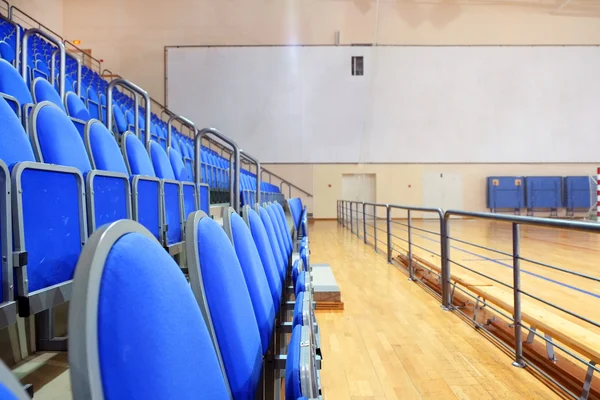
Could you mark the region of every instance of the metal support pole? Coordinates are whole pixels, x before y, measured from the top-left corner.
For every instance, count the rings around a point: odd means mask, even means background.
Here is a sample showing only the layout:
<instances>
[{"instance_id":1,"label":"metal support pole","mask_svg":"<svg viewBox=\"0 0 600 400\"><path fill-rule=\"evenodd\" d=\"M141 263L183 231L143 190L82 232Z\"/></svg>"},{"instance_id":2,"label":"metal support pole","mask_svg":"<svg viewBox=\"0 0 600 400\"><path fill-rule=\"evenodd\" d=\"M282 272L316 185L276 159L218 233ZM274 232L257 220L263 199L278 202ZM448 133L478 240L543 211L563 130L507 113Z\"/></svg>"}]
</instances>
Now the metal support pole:
<instances>
[{"instance_id":1,"label":"metal support pole","mask_svg":"<svg viewBox=\"0 0 600 400\"><path fill-rule=\"evenodd\" d=\"M450 269L450 264L449 260L450 256L449 249L449 216L440 212L440 232L441 236L442 274L442 308L445 310L450 310L452 306L451 298L450 281L451 274Z\"/></svg>"},{"instance_id":2,"label":"metal support pole","mask_svg":"<svg viewBox=\"0 0 600 400\"><path fill-rule=\"evenodd\" d=\"M408 244L408 264L409 280L411 281L415 281L413 265L412 240L412 223L411 210L407 210L407 216Z\"/></svg>"},{"instance_id":3,"label":"metal support pole","mask_svg":"<svg viewBox=\"0 0 600 400\"><path fill-rule=\"evenodd\" d=\"M358 238L360 238L360 227L359 220L360 222L359 215L359 203L356 203L356 233Z\"/></svg>"},{"instance_id":4,"label":"metal support pole","mask_svg":"<svg viewBox=\"0 0 600 400\"><path fill-rule=\"evenodd\" d=\"M368 242L367 237L366 212L366 205L363 201L362 205L363 219L363 229L364 243L367 244Z\"/></svg>"},{"instance_id":5,"label":"metal support pole","mask_svg":"<svg viewBox=\"0 0 600 400\"><path fill-rule=\"evenodd\" d=\"M378 251L377 246L378 245L377 240L377 212L376 205L373 204L373 209L374 227L374 251L376 252Z\"/></svg>"},{"instance_id":6,"label":"metal support pole","mask_svg":"<svg viewBox=\"0 0 600 400\"><path fill-rule=\"evenodd\" d=\"M515 357L515 361L511 364L516 367L523 368L525 365L523 361L522 337L521 316L520 267L520 225L517 223L513 223L512 228L513 252L513 273L514 317Z\"/></svg>"},{"instance_id":7,"label":"metal support pole","mask_svg":"<svg viewBox=\"0 0 600 400\"><path fill-rule=\"evenodd\" d=\"M354 233L353 214L353 206L352 208L353 202L350 202L349 205L350 221L350 225L351 233Z\"/></svg>"},{"instance_id":8,"label":"metal support pole","mask_svg":"<svg viewBox=\"0 0 600 400\"><path fill-rule=\"evenodd\" d=\"M392 263L392 249L391 218L391 208L390 206L386 204L386 211L387 233L387 255L388 263Z\"/></svg>"}]
</instances>

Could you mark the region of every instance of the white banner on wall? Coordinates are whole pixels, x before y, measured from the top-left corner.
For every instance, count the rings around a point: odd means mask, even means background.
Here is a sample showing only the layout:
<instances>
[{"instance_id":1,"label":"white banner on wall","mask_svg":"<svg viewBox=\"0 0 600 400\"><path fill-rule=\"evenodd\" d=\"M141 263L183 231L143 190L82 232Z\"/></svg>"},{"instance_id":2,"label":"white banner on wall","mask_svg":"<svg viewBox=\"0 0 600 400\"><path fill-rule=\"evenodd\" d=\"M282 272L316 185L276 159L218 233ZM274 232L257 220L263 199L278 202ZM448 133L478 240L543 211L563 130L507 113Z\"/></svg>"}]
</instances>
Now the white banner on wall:
<instances>
[{"instance_id":1,"label":"white banner on wall","mask_svg":"<svg viewBox=\"0 0 600 400\"><path fill-rule=\"evenodd\" d=\"M286 46L243 47L171 47L167 54L167 92L169 108L193 120L199 127L214 126L232 138L244 149L264 162L309 163L354 163L358 162L443 163L596 162L600 122L600 79L596 78L600 67L600 48L591 46L503 46L424 47ZM364 56L364 76L352 76L352 56Z\"/></svg>"}]
</instances>

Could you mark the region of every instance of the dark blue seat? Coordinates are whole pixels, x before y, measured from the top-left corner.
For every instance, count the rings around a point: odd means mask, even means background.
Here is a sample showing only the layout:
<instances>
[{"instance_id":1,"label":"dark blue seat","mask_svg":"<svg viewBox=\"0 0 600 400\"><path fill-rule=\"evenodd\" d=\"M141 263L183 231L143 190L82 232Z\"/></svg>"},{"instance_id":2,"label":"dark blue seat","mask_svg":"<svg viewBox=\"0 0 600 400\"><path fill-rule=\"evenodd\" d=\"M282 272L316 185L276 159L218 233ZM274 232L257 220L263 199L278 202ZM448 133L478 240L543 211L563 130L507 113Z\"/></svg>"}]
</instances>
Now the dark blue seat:
<instances>
[{"instance_id":1,"label":"dark blue seat","mask_svg":"<svg viewBox=\"0 0 600 400\"><path fill-rule=\"evenodd\" d=\"M150 156L156 175L161 181L161 191L163 194L163 228L164 234L163 238L166 239L163 244L167 248L183 241L183 225L184 221L183 202L183 186L180 182L176 180L168 157L163 148L156 141L150 141ZM177 253L180 251L172 250Z\"/></svg>"},{"instance_id":2,"label":"dark blue seat","mask_svg":"<svg viewBox=\"0 0 600 400\"><path fill-rule=\"evenodd\" d=\"M160 242L164 243L164 234L162 224L162 202L160 186L160 179L156 177L152 163L144 146L135 134L130 132L126 132L122 139L122 153L130 176L132 193L132 203L133 219L139 222L153 233Z\"/></svg>"},{"instance_id":3,"label":"dark blue seat","mask_svg":"<svg viewBox=\"0 0 600 400\"><path fill-rule=\"evenodd\" d=\"M245 278L234 248L221 226L202 211L198 211L189 217L186 224L186 244L190 284L209 326L223 362L233 398L253 400L256 395L263 367L261 338Z\"/></svg>"},{"instance_id":4,"label":"dark blue seat","mask_svg":"<svg viewBox=\"0 0 600 400\"><path fill-rule=\"evenodd\" d=\"M183 161L181 154L175 148L168 148L168 155L175 179L181 182L183 189L183 203L184 221L190 213L199 210L199 193L197 190L192 178L188 173ZM177 143L175 141L171 143Z\"/></svg>"},{"instance_id":5,"label":"dark blue seat","mask_svg":"<svg viewBox=\"0 0 600 400\"><path fill-rule=\"evenodd\" d=\"M235 250L242 269L251 300L258 325L262 343L263 355L268 350L272 337L275 321L275 308L269 284L257 248L250 230L242 218L231 207L228 212L224 214L223 227L234 245Z\"/></svg>"},{"instance_id":6,"label":"dark blue seat","mask_svg":"<svg viewBox=\"0 0 600 400\"><path fill-rule=\"evenodd\" d=\"M87 237L86 213L83 176L77 167L45 164L36 162L30 143L18 119L5 101L0 100L0 143L0 157L9 167L14 190L12 191L13 217L13 250L15 254L15 289L19 304L19 314L25 317L50 308L70 299L70 285L77 258ZM56 106L46 103L56 110L60 111Z\"/></svg>"},{"instance_id":7,"label":"dark blue seat","mask_svg":"<svg viewBox=\"0 0 600 400\"><path fill-rule=\"evenodd\" d=\"M92 235L78 262L73 284L73 298L69 311L69 359L73 397L84 399L98 398L115 399L186 399L191 398L230 399L228 387L205 321L197 302L181 270L148 230L136 222L125 220L103 227Z\"/></svg>"},{"instance_id":8,"label":"dark blue seat","mask_svg":"<svg viewBox=\"0 0 600 400\"><path fill-rule=\"evenodd\" d=\"M244 209L244 216L250 228L256 247L257 247L271 292L276 313L278 312L282 297L283 278L273 255L273 250L265 227L258 214L247 205Z\"/></svg>"},{"instance_id":9,"label":"dark blue seat","mask_svg":"<svg viewBox=\"0 0 600 400\"><path fill-rule=\"evenodd\" d=\"M45 101L36 105L32 114L32 139L38 160L47 163L75 167L83 174L85 180L87 211L87 224L89 233L93 232L97 227L124 218L131 218L131 206L128 176L122 172L111 172L93 169L83 141L77 130L65 113L54 104ZM90 130L95 131L102 128L90 124Z\"/></svg>"}]
</instances>

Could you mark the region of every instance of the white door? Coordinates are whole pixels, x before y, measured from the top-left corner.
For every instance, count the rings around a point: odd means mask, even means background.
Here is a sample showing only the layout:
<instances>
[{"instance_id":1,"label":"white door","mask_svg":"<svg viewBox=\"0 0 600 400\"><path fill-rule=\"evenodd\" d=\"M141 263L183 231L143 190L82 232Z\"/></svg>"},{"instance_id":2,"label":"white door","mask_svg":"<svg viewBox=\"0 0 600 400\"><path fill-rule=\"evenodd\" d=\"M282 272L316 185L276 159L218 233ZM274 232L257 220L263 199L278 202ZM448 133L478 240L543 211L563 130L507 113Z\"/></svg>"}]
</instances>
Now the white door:
<instances>
[{"instance_id":1,"label":"white door","mask_svg":"<svg viewBox=\"0 0 600 400\"><path fill-rule=\"evenodd\" d=\"M422 174L423 206L433 208L442 208L443 210L454 209L463 210L463 192L462 175L454 173L443 173L439 172L431 173L427 172Z\"/></svg>"},{"instance_id":2,"label":"white door","mask_svg":"<svg viewBox=\"0 0 600 400\"><path fill-rule=\"evenodd\" d=\"M376 203L376 174L343 174L342 179L342 191L344 200L362 202Z\"/></svg>"}]
</instances>

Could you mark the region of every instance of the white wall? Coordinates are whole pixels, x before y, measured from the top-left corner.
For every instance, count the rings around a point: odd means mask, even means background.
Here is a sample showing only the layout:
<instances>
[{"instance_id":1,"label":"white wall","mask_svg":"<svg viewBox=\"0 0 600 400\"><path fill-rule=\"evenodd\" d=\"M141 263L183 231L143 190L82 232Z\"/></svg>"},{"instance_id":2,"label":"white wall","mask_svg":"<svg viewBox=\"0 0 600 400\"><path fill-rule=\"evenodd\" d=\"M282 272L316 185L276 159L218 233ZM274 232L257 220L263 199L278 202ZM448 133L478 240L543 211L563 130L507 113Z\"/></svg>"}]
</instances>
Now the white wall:
<instances>
[{"instance_id":1,"label":"white wall","mask_svg":"<svg viewBox=\"0 0 600 400\"><path fill-rule=\"evenodd\" d=\"M201 126L217 126L263 162L347 163L352 162L455 163L500 162L592 162L598 158L596 146L600 123L597 111L600 100L600 80L596 78L600 67L600 48L593 46L413 46L356 47L352 46L296 46L242 47L169 47L167 54L169 107L178 113L185 115ZM364 56L364 76L351 76L351 56Z\"/></svg>"}]
</instances>

